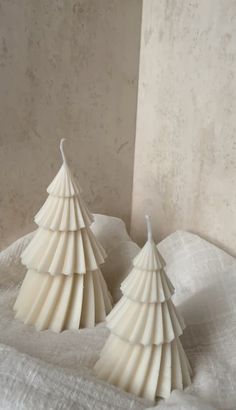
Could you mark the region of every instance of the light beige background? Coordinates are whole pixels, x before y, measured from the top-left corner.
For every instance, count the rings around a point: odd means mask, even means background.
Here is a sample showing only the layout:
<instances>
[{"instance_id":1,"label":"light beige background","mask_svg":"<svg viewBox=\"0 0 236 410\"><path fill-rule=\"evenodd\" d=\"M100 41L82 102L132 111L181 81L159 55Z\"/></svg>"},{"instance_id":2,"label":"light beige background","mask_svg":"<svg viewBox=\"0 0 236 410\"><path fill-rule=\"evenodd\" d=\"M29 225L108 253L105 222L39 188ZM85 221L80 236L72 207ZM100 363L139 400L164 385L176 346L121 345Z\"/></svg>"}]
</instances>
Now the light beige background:
<instances>
[{"instance_id":1,"label":"light beige background","mask_svg":"<svg viewBox=\"0 0 236 410\"><path fill-rule=\"evenodd\" d=\"M120 216L129 224L131 207L138 69L141 17L141 0L122 1L118 0L0 0L0 162L1 166L0 179L1 192L0 205L0 249L22 234L34 228L33 217L46 198L46 188L58 170L61 163L59 143L61 137L68 138L66 150L70 164L84 190L84 195L92 211Z\"/></svg>"},{"instance_id":2,"label":"light beige background","mask_svg":"<svg viewBox=\"0 0 236 410\"><path fill-rule=\"evenodd\" d=\"M132 218L132 233L135 239L142 240L144 232L143 212L148 212L152 217L155 227L156 240L159 240L177 229L186 229L200 234L236 254L236 22L236 0L200 0L186 1L148 0L143 2L142 33L136 142Z\"/></svg>"},{"instance_id":3,"label":"light beige background","mask_svg":"<svg viewBox=\"0 0 236 410\"><path fill-rule=\"evenodd\" d=\"M142 13L140 0L51 0L7 0L0 0L0 149L1 173L0 222L1 248L34 227L33 216L46 198L46 188L60 166L59 141L61 137L68 137L66 152L72 167L78 177L91 210L122 217L128 225L132 221L131 234L142 244L145 235L143 214L147 211L152 216L157 241L177 229L186 229L201 234L236 255L236 195L235 190L236 168L236 81L235 77L236 49L236 0L220 0L144 0ZM140 47L141 13L142 19L141 48ZM136 147L135 142L136 112L137 118Z\"/></svg>"}]
</instances>

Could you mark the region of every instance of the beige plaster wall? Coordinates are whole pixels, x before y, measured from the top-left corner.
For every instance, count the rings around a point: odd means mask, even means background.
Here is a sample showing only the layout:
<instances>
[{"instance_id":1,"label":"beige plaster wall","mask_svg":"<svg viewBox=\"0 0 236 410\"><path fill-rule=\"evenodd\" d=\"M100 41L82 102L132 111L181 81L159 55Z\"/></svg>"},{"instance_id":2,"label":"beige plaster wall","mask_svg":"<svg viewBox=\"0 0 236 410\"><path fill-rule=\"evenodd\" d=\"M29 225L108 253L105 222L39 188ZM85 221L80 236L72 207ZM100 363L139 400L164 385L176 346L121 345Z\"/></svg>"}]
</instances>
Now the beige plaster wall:
<instances>
[{"instance_id":1,"label":"beige plaster wall","mask_svg":"<svg viewBox=\"0 0 236 410\"><path fill-rule=\"evenodd\" d=\"M147 211L152 216L157 241L179 228L196 232L236 254L236 196L235 192L236 166L236 87L235 70L236 48L236 0L220 0L144 0L143 6L135 161L133 168L141 12L141 0L41 0L0 0L0 188L0 249L22 234L34 228L33 217L46 198L46 187L57 171L61 162L58 146L61 137L68 137L66 150L68 158L84 189L84 195L92 211L105 213L122 217L129 226L132 205L132 234L141 244L145 234L143 214Z\"/></svg>"},{"instance_id":2,"label":"beige plaster wall","mask_svg":"<svg viewBox=\"0 0 236 410\"><path fill-rule=\"evenodd\" d=\"M69 161L83 188L85 197L92 211L105 213L122 217L129 225L131 203L137 88L141 11L141 0L20 0L0 0L0 162L1 166L0 179L1 194L0 199L0 250L16 238L34 228L33 217L46 198L46 188L60 167L59 141L62 136L68 138L66 150Z\"/></svg>"},{"instance_id":3,"label":"beige plaster wall","mask_svg":"<svg viewBox=\"0 0 236 410\"><path fill-rule=\"evenodd\" d=\"M143 242L145 232L143 215L146 211L152 216L157 241L178 229L186 229L198 233L236 254L236 73L236 1L232 0L157 0L144 0L143 7L137 123L132 214L132 234L138 241Z\"/></svg>"}]
</instances>

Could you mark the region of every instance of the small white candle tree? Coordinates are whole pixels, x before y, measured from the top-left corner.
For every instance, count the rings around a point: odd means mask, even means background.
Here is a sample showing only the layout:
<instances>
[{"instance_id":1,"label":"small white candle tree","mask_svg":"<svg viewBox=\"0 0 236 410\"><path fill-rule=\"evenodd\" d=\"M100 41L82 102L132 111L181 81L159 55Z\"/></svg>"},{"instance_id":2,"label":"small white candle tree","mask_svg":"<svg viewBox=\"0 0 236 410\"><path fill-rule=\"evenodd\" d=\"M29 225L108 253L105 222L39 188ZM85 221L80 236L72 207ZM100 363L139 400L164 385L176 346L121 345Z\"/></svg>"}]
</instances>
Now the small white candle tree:
<instances>
[{"instance_id":1,"label":"small white candle tree","mask_svg":"<svg viewBox=\"0 0 236 410\"><path fill-rule=\"evenodd\" d=\"M95 373L101 378L131 393L153 400L157 397L168 398L173 389L182 389L190 384L191 369L179 338L184 328L184 323L171 300L174 289L164 270L165 264L153 241L150 220L147 215L148 240L133 262L133 268L128 276L121 285L123 296L107 317L107 327L112 331L102 350L100 358L95 365Z\"/></svg>"},{"instance_id":2,"label":"small white candle tree","mask_svg":"<svg viewBox=\"0 0 236 410\"><path fill-rule=\"evenodd\" d=\"M77 329L83 327L92 327L97 323L105 320L106 315L111 309L111 298L104 279L99 267L104 262L106 255L105 251L94 235L90 228L93 221L93 216L88 210L81 196L81 190L72 175L66 160L63 148L64 138L60 144L63 163L57 175L47 189L49 195L43 206L35 217L35 221L39 227L32 240L22 254L22 262L28 269L15 304L16 317L25 323L34 325L37 330L50 329L57 332L67 329Z\"/></svg>"}]
</instances>

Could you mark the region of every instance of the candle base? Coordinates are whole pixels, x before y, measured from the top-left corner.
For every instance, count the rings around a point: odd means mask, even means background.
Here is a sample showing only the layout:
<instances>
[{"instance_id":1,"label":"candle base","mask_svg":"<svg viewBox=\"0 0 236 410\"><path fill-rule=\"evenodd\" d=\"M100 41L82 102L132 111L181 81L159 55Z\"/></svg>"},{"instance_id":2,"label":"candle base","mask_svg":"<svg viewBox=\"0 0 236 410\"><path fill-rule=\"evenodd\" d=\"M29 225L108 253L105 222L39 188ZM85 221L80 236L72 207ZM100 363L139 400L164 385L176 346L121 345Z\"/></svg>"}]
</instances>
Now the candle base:
<instances>
[{"instance_id":1,"label":"candle base","mask_svg":"<svg viewBox=\"0 0 236 410\"><path fill-rule=\"evenodd\" d=\"M112 308L110 296L104 279L99 269L85 274L61 275L53 276L47 273L40 273L33 270L29 270L26 275L14 306L16 313L15 317L27 324L34 325L38 331L50 329L55 332L60 332L67 329L77 329L85 327L94 327L96 323L103 321Z\"/></svg>"}]
</instances>

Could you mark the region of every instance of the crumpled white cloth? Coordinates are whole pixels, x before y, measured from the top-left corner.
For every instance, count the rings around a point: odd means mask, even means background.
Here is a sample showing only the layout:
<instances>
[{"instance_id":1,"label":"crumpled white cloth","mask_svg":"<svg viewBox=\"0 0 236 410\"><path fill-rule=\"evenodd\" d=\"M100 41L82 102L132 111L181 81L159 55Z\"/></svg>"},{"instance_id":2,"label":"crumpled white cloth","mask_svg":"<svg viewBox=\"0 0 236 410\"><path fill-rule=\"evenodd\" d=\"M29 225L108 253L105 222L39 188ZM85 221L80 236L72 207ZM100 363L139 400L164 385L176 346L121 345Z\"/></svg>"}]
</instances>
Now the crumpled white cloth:
<instances>
[{"instance_id":1,"label":"crumpled white cloth","mask_svg":"<svg viewBox=\"0 0 236 410\"><path fill-rule=\"evenodd\" d=\"M126 393L96 378L93 373L92 368L107 337L109 331L102 324L93 329L86 329L75 331L66 331L58 335L50 331L38 332L31 326L26 326L14 319L12 308L26 269L20 264L20 254L34 233L20 239L0 254L0 409L8 410L57 409L63 410L76 409L115 410L144 409L155 405L154 404ZM194 370L193 384L184 392L173 392L167 401L160 400L154 408L159 409L189 410L236 409L236 260L224 252L195 235L186 232L178 231L161 242L158 247L167 262L167 273L175 286L176 290L174 301L183 315L188 326L182 339L187 354ZM131 241L121 220L101 215L95 215L94 231L107 251L108 255L107 261L103 268L103 272L114 299L118 300L120 296L119 284L129 271L132 259L138 253L139 247Z\"/></svg>"}]
</instances>

